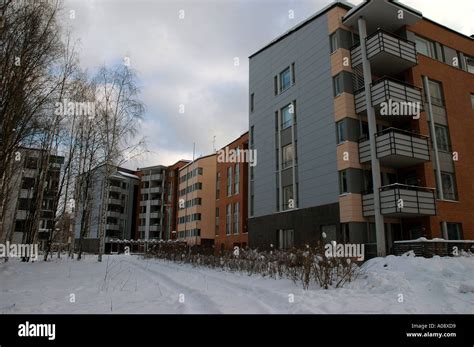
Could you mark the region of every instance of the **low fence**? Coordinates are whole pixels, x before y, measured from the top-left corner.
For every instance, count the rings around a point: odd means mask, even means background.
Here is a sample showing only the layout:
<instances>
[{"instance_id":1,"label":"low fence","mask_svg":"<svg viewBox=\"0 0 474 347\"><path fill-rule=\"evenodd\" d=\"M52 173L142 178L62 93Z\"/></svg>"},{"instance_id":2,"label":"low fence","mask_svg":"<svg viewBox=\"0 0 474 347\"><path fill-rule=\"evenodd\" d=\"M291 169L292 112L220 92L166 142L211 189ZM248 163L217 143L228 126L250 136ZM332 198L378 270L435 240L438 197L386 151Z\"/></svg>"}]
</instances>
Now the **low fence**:
<instances>
[{"instance_id":1,"label":"low fence","mask_svg":"<svg viewBox=\"0 0 474 347\"><path fill-rule=\"evenodd\" d=\"M393 249L394 255L401 255L412 250L416 256L422 256L428 258L435 256L455 256L461 254L462 251L474 253L474 240L448 240L436 239L430 240L422 238L417 240L395 241Z\"/></svg>"}]
</instances>

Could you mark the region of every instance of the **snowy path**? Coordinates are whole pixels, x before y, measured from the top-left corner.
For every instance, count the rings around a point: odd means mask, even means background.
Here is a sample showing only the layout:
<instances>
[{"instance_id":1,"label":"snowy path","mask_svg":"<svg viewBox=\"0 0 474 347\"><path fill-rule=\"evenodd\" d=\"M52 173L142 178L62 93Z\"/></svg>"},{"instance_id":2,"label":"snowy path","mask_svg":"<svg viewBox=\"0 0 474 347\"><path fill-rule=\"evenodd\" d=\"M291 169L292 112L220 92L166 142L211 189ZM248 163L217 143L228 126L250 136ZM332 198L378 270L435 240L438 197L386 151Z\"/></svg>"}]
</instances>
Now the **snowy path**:
<instances>
[{"instance_id":1,"label":"snowy path","mask_svg":"<svg viewBox=\"0 0 474 347\"><path fill-rule=\"evenodd\" d=\"M306 291L289 280L277 280L186 265L135 256L106 256L102 263L97 263L95 256L89 256L81 261L66 259L55 259L49 262L23 263L16 260L0 264L0 313L474 313L474 293L470 290L474 274L474 257L424 259L424 258L395 257L379 258L369 261L363 274L346 288L325 290L316 288ZM294 295L294 302L288 299ZM404 299L400 303L400 293Z\"/></svg>"}]
</instances>

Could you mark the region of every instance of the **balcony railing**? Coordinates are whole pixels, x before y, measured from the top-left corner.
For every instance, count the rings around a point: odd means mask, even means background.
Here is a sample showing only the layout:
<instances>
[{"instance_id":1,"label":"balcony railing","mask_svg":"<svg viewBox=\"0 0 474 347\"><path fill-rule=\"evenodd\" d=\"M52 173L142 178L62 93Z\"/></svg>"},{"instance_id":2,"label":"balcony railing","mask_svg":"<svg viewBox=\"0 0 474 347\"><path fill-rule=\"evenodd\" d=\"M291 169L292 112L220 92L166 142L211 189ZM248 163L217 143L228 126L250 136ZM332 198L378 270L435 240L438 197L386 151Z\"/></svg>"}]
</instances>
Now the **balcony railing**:
<instances>
[{"instance_id":1,"label":"balcony railing","mask_svg":"<svg viewBox=\"0 0 474 347\"><path fill-rule=\"evenodd\" d=\"M375 109L377 115L385 116L395 118L407 116L413 117L421 112L423 107L422 89L409 84L389 77L385 77L371 84L371 89L372 105ZM363 114L367 113L367 108L364 89L360 89L354 92L356 113Z\"/></svg>"},{"instance_id":2,"label":"balcony railing","mask_svg":"<svg viewBox=\"0 0 474 347\"><path fill-rule=\"evenodd\" d=\"M366 38L367 57L371 64L372 73L379 76L386 75L395 75L418 64L416 47L415 43L388 32L379 29L378 31ZM361 44L351 47L351 58L353 69L362 64Z\"/></svg>"},{"instance_id":3,"label":"balcony railing","mask_svg":"<svg viewBox=\"0 0 474 347\"><path fill-rule=\"evenodd\" d=\"M382 165L398 168L406 167L416 165L425 162L430 161L430 154L429 137L412 132L394 128L389 128L375 135L377 157ZM359 141L359 155L360 163L367 163L371 161L370 144L368 138L364 138Z\"/></svg>"},{"instance_id":4,"label":"balcony railing","mask_svg":"<svg viewBox=\"0 0 474 347\"><path fill-rule=\"evenodd\" d=\"M108 204L111 205L117 205L122 206L122 200L118 199L110 198L108 200Z\"/></svg>"},{"instance_id":5,"label":"balcony railing","mask_svg":"<svg viewBox=\"0 0 474 347\"><path fill-rule=\"evenodd\" d=\"M428 216L432 216L436 215L436 206L435 189L423 187L419 187L399 184L397 183L380 188L380 210L382 215L398 218L409 217ZM368 217L374 215L374 194L366 194L362 196L363 216Z\"/></svg>"}]
</instances>

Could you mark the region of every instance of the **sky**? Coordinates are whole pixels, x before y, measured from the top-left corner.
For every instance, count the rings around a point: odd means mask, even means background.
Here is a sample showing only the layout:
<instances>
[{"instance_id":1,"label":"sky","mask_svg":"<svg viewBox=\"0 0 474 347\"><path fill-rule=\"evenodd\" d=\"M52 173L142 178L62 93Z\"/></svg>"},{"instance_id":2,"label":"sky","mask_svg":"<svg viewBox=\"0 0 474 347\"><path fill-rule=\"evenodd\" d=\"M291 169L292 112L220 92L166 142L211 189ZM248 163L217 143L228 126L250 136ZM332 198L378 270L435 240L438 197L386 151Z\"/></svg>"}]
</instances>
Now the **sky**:
<instances>
[{"instance_id":1,"label":"sky","mask_svg":"<svg viewBox=\"0 0 474 347\"><path fill-rule=\"evenodd\" d=\"M330 0L112 0L65 0L65 22L72 32L74 38L80 40L79 49L80 65L90 72L105 64L110 65L120 63L127 59L132 67L138 74L138 84L141 89L140 98L147 108L141 126L141 135L146 138L149 153L123 165L131 169L155 165L170 165L180 159L192 159L195 143L195 156L206 155L224 146L248 130L248 57L272 40L333 1ZM401 2L422 12L424 16L469 36L474 34L474 0L403 0ZM349 0L354 4L359 4L361 0Z\"/></svg>"}]
</instances>

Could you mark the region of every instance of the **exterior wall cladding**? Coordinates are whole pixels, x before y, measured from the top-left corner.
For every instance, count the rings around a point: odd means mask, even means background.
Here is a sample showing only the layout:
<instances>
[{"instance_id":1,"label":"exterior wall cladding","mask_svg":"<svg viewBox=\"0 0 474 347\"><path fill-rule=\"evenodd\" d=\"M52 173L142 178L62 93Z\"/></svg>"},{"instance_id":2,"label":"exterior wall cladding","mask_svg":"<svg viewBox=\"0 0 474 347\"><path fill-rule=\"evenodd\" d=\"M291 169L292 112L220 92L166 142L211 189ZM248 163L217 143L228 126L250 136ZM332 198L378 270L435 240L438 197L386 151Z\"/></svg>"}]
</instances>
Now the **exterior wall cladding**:
<instances>
[{"instance_id":1,"label":"exterior wall cladding","mask_svg":"<svg viewBox=\"0 0 474 347\"><path fill-rule=\"evenodd\" d=\"M379 107L375 109L377 136L368 135L366 113L357 108L363 78L361 65L355 64L354 53L358 39L357 21L353 22L357 28L346 26L342 19L352 7L342 3L334 3L256 53L250 57L249 95L250 99L249 121L250 135L249 146L258 151L258 166L249 169L249 247L267 248L272 244L278 247L299 246L319 240L322 231L339 242L361 242L366 244L367 256L375 255L375 223L370 208L373 169L369 160L362 161L360 147L367 136L373 141L385 134L399 134L426 143L426 156L422 158L397 152L386 158L379 154L379 145L375 144L380 168L382 192L397 189L400 194L423 196L424 202L416 201L415 212L404 209L389 211L381 206L386 237L386 250L390 252L393 241L420 237L454 239L474 239L474 188L470 176L474 170L474 156L469 146L474 130L474 57L474 40L424 18L415 11L413 23L401 25L397 22L372 24L371 19L377 21L378 7L396 8L398 3L381 1L357 8L363 10L368 27L368 40L376 35L387 43L397 40L413 51L413 57L396 56L389 51L369 59L372 66L372 83L383 82L385 74L401 82L404 87L421 93L424 105L419 119L382 118ZM283 149L289 143L295 148L291 155L294 165L285 165ZM294 105L290 129L281 124L290 117L283 117L284 109L289 104ZM430 130L427 93L431 96L436 132ZM442 183L437 185L434 140L437 144ZM398 27L395 31L377 32L376 25ZM423 85L423 76L429 77L430 92ZM293 186L290 196L281 188ZM452 66L452 58L458 58L459 66ZM294 208L286 207L289 196ZM457 153L459 159L452 161L453 152ZM346 57L351 64L342 64ZM342 159L347 153L350 159ZM395 184L402 188L390 188Z\"/></svg>"},{"instance_id":2,"label":"exterior wall cladding","mask_svg":"<svg viewBox=\"0 0 474 347\"><path fill-rule=\"evenodd\" d=\"M322 225L339 225L338 186L333 95L328 28L328 17L323 15L308 23L279 42L250 57L249 93L253 96L254 107L249 116L249 123L252 148L258 151L258 163L253 170L253 178L250 183L249 230L249 243L251 247L267 247L271 244L278 245L278 229L292 229L294 233L294 244L298 245L319 239ZM275 112L296 100L294 110L296 115L295 130L295 140L297 157L295 206L294 210L283 212L277 211L277 145ZM294 82L292 86L275 96L274 78L294 63ZM282 132L282 143L288 141ZM282 171L282 182L286 178Z\"/></svg>"}]
</instances>

